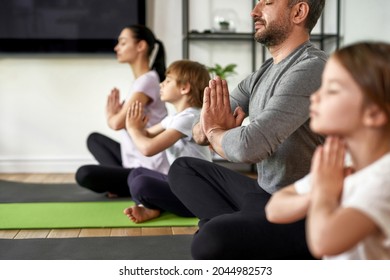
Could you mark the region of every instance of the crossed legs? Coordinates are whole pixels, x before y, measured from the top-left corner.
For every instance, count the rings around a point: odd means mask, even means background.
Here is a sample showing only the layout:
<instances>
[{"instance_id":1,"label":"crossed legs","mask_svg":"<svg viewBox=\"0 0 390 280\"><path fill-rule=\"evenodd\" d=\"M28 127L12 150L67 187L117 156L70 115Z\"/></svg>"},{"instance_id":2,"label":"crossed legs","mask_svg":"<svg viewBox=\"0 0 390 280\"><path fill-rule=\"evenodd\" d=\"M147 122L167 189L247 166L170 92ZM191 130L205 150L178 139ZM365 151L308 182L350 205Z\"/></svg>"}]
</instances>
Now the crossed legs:
<instances>
[{"instance_id":1,"label":"crossed legs","mask_svg":"<svg viewBox=\"0 0 390 280\"><path fill-rule=\"evenodd\" d=\"M192 255L194 259L312 259L306 244L304 221L286 225L280 225L269 223L266 218L264 208L271 195L264 191L255 180L226 168L198 159L182 157L176 160L171 167L168 178L172 190L188 209L200 219L198 232L194 236L192 244Z\"/></svg>"}]
</instances>

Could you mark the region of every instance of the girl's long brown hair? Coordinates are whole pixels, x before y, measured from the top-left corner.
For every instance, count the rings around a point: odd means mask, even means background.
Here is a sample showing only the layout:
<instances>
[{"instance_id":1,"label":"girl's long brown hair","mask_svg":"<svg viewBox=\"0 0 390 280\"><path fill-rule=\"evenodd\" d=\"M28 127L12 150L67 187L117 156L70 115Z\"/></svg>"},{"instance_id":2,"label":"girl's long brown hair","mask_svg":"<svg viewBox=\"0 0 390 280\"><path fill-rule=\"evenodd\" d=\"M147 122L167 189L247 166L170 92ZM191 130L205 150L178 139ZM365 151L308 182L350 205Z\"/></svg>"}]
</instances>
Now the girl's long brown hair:
<instances>
[{"instance_id":1,"label":"girl's long brown hair","mask_svg":"<svg viewBox=\"0 0 390 280\"><path fill-rule=\"evenodd\" d=\"M390 123L390 44L382 42L360 42L343 48L335 52L333 55L350 74L358 85L362 90L367 102L371 102L375 104L386 113L387 117Z\"/></svg>"}]
</instances>

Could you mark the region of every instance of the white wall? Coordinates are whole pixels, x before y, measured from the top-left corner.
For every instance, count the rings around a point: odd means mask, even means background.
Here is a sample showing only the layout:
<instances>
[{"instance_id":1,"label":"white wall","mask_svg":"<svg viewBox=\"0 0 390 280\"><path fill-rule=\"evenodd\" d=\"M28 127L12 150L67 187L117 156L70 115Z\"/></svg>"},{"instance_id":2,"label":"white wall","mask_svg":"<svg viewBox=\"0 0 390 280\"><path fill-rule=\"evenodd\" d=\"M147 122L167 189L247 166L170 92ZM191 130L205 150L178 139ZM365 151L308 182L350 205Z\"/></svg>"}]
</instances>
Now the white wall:
<instances>
[{"instance_id":1,"label":"white wall","mask_svg":"<svg viewBox=\"0 0 390 280\"><path fill-rule=\"evenodd\" d=\"M0 62L0 167L1 172L12 171L32 171L36 169L59 171L71 170L75 164L90 160L85 147L85 138L91 130L97 130L107 133L111 133L105 126L104 113L105 99L111 88L117 86L125 91L131 78L128 66L118 64L113 57L90 58L82 57L1 57Z\"/></svg>"},{"instance_id":2,"label":"white wall","mask_svg":"<svg viewBox=\"0 0 390 280\"><path fill-rule=\"evenodd\" d=\"M373 0L369 1L357 0L340 0L345 3L343 22L344 28L343 32L344 36L344 44L348 44L359 41L366 40L377 40L390 42L390 0Z\"/></svg>"},{"instance_id":3,"label":"white wall","mask_svg":"<svg viewBox=\"0 0 390 280\"><path fill-rule=\"evenodd\" d=\"M106 97L112 87L116 86L125 94L133 79L130 67L117 63L113 55L95 56L68 56L0 55L0 172L74 172L76 168L82 164L94 162L85 146L85 140L90 131L98 131L116 138L117 134L107 128L104 115ZM343 42L347 44L364 39L390 40L390 18L384 14L390 9L390 1L385 0L362 1L358 0L343 0L342 24ZM148 0L150 25L166 47L168 64L182 57L181 0ZM216 45L208 47L199 43L191 48L191 56L208 65L222 61L239 62L239 75L233 79L232 85L249 73L250 57L245 54L250 50L242 45L239 53L231 46L222 46L227 53L220 52L221 46ZM212 23L212 12L207 12L207 8L213 10L217 8L240 4L235 9L240 16L240 28L252 23L249 17L251 6L235 0L198 0L190 7L197 16L191 20L191 25L200 30L205 29Z\"/></svg>"}]
</instances>

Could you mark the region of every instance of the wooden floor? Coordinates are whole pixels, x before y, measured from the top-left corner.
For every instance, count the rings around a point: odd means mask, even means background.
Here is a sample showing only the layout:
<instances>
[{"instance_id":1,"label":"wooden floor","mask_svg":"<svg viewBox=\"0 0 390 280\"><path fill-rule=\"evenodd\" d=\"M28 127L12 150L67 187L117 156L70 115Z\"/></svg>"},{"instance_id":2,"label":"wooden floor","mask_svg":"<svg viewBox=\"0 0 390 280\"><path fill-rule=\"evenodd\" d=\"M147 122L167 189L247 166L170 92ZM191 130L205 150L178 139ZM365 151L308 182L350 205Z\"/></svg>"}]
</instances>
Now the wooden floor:
<instances>
[{"instance_id":1,"label":"wooden floor","mask_svg":"<svg viewBox=\"0 0 390 280\"><path fill-rule=\"evenodd\" d=\"M0 230L0 238L11 239L45 238L60 238L83 237L98 237L121 236L140 236L163 235L193 234L197 229L197 227L159 227L157 228L96 228L56 229L28 230ZM0 179L13 181L37 183L75 183L74 174L52 174L54 173L46 174L10 174L0 173Z\"/></svg>"}]
</instances>

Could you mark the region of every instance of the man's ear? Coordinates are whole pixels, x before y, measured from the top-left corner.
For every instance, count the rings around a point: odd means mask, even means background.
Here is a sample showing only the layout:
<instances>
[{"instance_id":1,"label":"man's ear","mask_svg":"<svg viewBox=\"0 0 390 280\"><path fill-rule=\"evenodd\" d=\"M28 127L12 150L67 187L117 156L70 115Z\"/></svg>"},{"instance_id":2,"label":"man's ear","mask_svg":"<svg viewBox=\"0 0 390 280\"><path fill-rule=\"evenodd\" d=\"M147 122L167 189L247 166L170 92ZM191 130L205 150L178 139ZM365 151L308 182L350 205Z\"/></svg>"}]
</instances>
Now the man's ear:
<instances>
[{"instance_id":1,"label":"man's ear","mask_svg":"<svg viewBox=\"0 0 390 280\"><path fill-rule=\"evenodd\" d=\"M305 2L300 2L296 4L295 4L292 9L293 21L296 24L300 24L305 21L308 15L309 11L309 5Z\"/></svg>"},{"instance_id":2,"label":"man's ear","mask_svg":"<svg viewBox=\"0 0 390 280\"><path fill-rule=\"evenodd\" d=\"M366 126L371 127L378 127L385 126L388 122L389 121L388 117L384 111L375 104L369 104L365 109L363 117L363 122Z\"/></svg>"}]
</instances>

